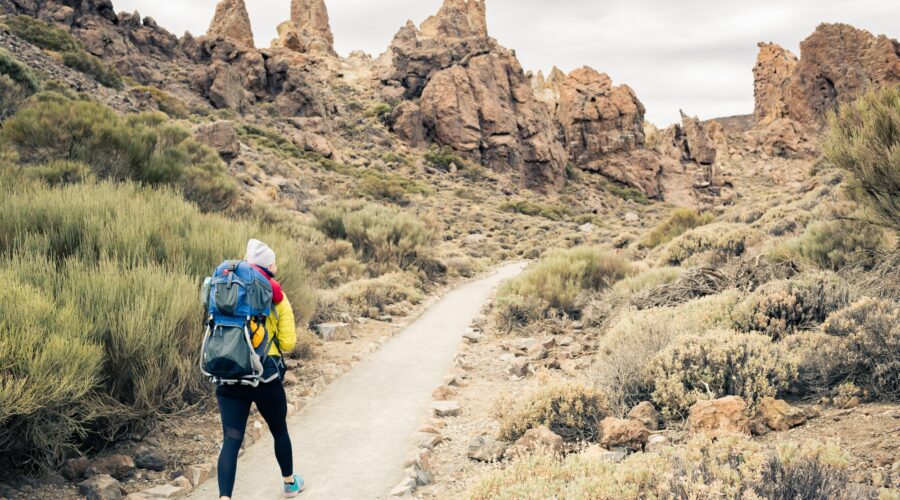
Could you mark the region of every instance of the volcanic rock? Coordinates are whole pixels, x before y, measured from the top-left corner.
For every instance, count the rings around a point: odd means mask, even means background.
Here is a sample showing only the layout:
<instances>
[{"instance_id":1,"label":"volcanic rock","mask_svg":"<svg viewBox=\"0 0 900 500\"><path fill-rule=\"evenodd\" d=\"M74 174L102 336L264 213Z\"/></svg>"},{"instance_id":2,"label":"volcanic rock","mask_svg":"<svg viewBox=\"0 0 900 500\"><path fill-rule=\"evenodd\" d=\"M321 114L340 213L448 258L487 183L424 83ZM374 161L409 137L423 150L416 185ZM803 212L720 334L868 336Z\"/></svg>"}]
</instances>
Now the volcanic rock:
<instances>
[{"instance_id":1,"label":"volcanic rock","mask_svg":"<svg viewBox=\"0 0 900 500\"><path fill-rule=\"evenodd\" d=\"M309 53L317 55L337 55L334 51L334 39L331 31L328 12L324 0L292 0L290 20L278 26L279 38L273 42L273 47L280 47L303 53Z\"/></svg>"},{"instance_id":2,"label":"volcanic rock","mask_svg":"<svg viewBox=\"0 0 900 500\"><path fill-rule=\"evenodd\" d=\"M225 38L252 48L254 44L253 34L249 16L244 0L221 0L217 5L215 14L207 32L206 36L214 38L218 37Z\"/></svg>"},{"instance_id":3,"label":"volcanic rock","mask_svg":"<svg viewBox=\"0 0 900 500\"><path fill-rule=\"evenodd\" d=\"M633 450L641 450L648 439L650 434L648 430L640 421L632 419L619 419L612 417L608 417L600 422L600 435L599 444L607 448L623 446Z\"/></svg>"},{"instance_id":4,"label":"volcanic rock","mask_svg":"<svg viewBox=\"0 0 900 500\"><path fill-rule=\"evenodd\" d=\"M775 43L760 43L756 66L753 71L754 75L755 115L757 122L764 123L787 116L787 88L793 73L799 61L795 55Z\"/></svg>"},{"instance_id":5,"label":"volcanic rock","mask_svg":"<svg viewBox=\"0 0 900 500\"><path fill-rule=\"evenodd\" d=\"M688 427L691 432L724 431L746 434L750 434L749 419L746 414L747 404L742 398L735 396L730 396L714 400L700 400L691 407L688 420Z\"/></svg>"}]
</instances>

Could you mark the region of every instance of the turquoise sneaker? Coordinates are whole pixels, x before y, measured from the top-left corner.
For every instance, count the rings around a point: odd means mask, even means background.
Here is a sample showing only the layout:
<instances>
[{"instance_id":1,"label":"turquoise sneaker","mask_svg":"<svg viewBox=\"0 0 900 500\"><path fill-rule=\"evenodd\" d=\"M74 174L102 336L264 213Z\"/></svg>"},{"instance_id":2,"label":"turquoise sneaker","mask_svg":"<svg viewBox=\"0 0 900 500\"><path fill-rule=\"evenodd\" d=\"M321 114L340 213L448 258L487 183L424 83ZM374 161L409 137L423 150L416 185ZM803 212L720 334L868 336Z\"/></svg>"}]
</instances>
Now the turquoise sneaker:
<instances>
[{"instance_id":1,"label":"turquoise sneaker","mask_svg":"<svg viewBox=\"0 0 900 500\"><path fill-rule=\"evenodd\" d=\"M284 483L284 494L285 498L293 498L298 496L304 487L304 480L300 476L296 475L293 476L294 480L293 484Z\"/></svg>"}]
</instances>

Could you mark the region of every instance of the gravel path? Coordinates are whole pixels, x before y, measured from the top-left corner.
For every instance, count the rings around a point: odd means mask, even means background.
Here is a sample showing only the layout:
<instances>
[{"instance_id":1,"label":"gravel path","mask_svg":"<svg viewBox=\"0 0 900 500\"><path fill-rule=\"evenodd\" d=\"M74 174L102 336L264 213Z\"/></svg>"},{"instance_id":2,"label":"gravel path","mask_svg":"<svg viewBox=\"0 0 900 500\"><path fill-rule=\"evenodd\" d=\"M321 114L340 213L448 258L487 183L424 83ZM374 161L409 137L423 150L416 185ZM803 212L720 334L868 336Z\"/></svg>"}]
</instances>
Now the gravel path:
<instances>
[{"instance_id":1,"label":"gravel path","mask_svg":"<svg viewBox=\"0 0 900 500\"><path fill-rule=\"evenodd\" d=\"M389 491L402 479L404 459L413 446L413 435L428 413L432 391L452 368L452 361L459 348L463 333L500 282L515 276L524 268L524 264L512 264L498 269L493 275L464 285L448 294L415 322L344 376L333 383L302 412L289 420L297 471L304 476L308 486L300 498L349 500L386 498ZM269 436L246 451L240 460L234 498L240 500L281 498L280 479ZM190 498L201 500L217 498L217 487L214 479L197 488Z\"/></svg>"}]
</instances>

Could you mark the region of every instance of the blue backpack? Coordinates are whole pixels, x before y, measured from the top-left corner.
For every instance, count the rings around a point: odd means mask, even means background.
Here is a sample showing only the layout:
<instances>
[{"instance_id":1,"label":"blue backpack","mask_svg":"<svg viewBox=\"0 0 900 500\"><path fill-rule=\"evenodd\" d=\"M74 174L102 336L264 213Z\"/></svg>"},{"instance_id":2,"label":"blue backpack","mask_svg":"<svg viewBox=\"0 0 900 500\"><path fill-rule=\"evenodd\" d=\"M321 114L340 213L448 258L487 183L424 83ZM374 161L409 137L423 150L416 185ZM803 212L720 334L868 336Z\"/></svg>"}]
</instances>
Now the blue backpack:
<instances>
[{"instance_id":1,"label":"blue backpack","mask_svg":"<svg viewBox=\"0 0 900 500\"><path fill-rule=\"evenodd\" d=\"M254 387L271 381L281 375L277 373L268 380L264 380L265 365L270 359L268 353L275 340L266 329L266 318L274 311L272 285L264 274L244 261L226 261L218 267L212 277L206 278L201 289L201 299L206 315L201 357L201 372L217 385L246 385ZM253 327L264 330L262 339L254 348L254 336Z\"/></svg>"}]
</instances>

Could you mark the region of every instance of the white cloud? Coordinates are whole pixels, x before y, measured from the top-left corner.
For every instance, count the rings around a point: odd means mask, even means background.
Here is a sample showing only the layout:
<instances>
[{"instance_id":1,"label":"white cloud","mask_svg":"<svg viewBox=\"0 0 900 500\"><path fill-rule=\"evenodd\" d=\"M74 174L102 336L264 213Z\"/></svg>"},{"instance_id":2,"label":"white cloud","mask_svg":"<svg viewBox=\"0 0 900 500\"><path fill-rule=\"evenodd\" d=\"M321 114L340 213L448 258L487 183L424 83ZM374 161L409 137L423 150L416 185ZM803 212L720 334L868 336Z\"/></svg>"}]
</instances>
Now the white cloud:
<instances>
[{"instance_id":1,"label":"white cloud","mask_svg":"<svg viewBox=\"0 0 900 500\"><path fill-rule=\"evenodd\" d=\"M629 83L647 107L649 119L661 125L677 120L679 108L705 118L753 112L752 73L758 41L773 41L799 53L799 42L811 33L820 22L843 22L896 38L900 35L896 21L900 16L900 2L879 0L657 0L487 0L490 33L506 46L515 49L524 68L549 70L554 64L567 71L586 64L608 73L618 83ZM438 10L442 0L327 0L338 52L345 54L358 48L373 54L380 54L408 18L418 23ZM160 24L175 33L204 33L213 14L216 0L113 0L116 8L155 17ZM290 0L246 0L259 46L267 46L275 34L275 26L288 18Z\"/></svg>"}]
</instances>

